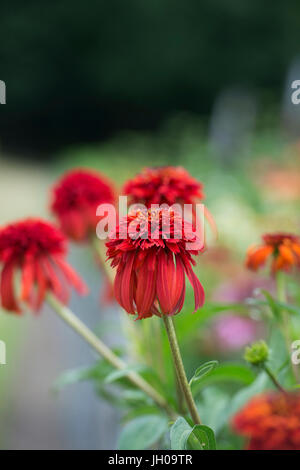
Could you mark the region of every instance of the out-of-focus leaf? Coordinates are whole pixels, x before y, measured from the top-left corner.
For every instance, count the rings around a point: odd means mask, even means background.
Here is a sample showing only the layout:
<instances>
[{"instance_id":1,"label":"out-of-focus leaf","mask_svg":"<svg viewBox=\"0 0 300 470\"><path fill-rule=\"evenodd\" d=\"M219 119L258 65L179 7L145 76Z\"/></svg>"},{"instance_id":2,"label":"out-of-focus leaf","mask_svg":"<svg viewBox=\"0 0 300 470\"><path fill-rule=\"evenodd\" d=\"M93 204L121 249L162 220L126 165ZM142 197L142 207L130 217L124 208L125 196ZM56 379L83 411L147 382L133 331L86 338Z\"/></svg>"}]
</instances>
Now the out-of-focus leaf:
<instances>
[{"instance_id":1,"label":"out-of-focus leaf","mask_svg":"<svg viewBox=\"0 0 300 470\"><path fill-rule=\"evenodd\" d=\"M95 366L89 367L85 367L74 369L68 370L61 374L58 378L53 385L53 390L58 391L62 390L65 386L88 380L103 380L105 376L111 372L112 367L104 361L99 361Z\"/></svg>"},{"instance_id":2,"label":"out-of-focus leaf","mask_svg":"<svg viewBox=\"0 0 300 470\"><path fill-rule=\"evenodd\" d=\"M201 400L197 402L197 404L202 422L214 430L215 434L216 434L223 428L226 423L226 418L227 412L231 398L226 392L220 388L211 386L201 391Z\"/></svg>"},{"instance_id":3,"label":"out-of-focus leaf","mask_svg":"<svg viewBox=\"0 0 300 470\"><path fill-rule=\"evenodd\" d=\"M230 406L228 410L228 417L234 414L248 401L254 396L262 392L270 383L269 379L266 373L262 371L257 377L253 383L249 386L239 390L232 400Z\"/></svg>"},{"instance_id":4,"label":"out-of-focus leaf","mask_svg":"<svg viewBox=\"0 0 300 470\"><path fill-rule=\"evenodd\" d=\"M195 425L192 430L190 435L187 440L186 447L186 448L190 450L195 449L194 444L194 440L192 440L192 437L196 437L201 447L201 450L216 450L216 443L215 436L213 430L209 427L205 425Z\"/></svg>"},{"instance_id":5,"label":"out-of-focus leaf","mask_svg":"<svg viewBox=\"0 0 300 470\"><path fill-rule=\"evenodd\" d=\"M192 428L188 423L183 417L179 417L172 426L170 431L171 449L174 450L185 450L186 448L186 443L189 436L192 430Z\"/></svg>"},{"instance_id":6,"label":"out-of-focus leaf","mask_svg":"<svg viewBox=\"0 0 300 470\"><path fill-rule=\"evenodd\" d=\"M141 365L137 365L129 367L119 370L115 370L108 374L105 378L104 383L109 384L107 383L111 383L121 378L127 377L128 373L134 371L140 371L144 369L145 367Z\"/></svg>"},{"instance_id":7,"label":"out-of-focus leaf","mask_svg":"<svg viewBox=\"0 0 300 470\"><path fill-rule=\"evenodd\" d=\"M200 382L218 366L218 361L214 360L205 363L198 367L195 372L189 383L190 383L190 385L194 383L195 384Z\"/></svg>"},{"instance_id":8,"label":"out-of-focus leaf","mask_svg":"<svg viewBox=\"0 0 300 470\"><path fill-rule=\"evenodd\" d=\"M277 302L267 290L263 289L260 290L260 291L264 296L275 318L279 321L281 321L281 315L282 309L278 302Z\"/></svg>"},{"instance_id":9,"label":"out-of-focus leaf","mask_svg":"<svg viewBox=\"0 0 300 470\"><path fill-rule=\"evenodd\" d=\"M118 447L121 450L141 450L149 448L158 441L167 430L168 426L167 418L157 415L148 415L144 416L140 416L126 424L123 429L119 438Z\"/></svg>"}]
</instances>

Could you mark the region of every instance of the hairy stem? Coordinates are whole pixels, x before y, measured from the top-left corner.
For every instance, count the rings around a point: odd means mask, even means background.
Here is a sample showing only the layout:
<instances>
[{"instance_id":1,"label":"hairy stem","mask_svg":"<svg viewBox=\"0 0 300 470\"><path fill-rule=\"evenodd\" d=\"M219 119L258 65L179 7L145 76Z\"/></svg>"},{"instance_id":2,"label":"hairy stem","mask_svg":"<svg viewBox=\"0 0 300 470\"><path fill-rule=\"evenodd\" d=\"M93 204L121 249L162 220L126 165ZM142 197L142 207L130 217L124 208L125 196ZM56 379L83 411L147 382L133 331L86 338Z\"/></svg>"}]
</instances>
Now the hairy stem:
<instances>
[{"instance_id":1,"label":"hairy stem","mask_svg":"<svg viewBox=\"0 0 300 470\"><path fill-rule=\"evenodd\" d=\"M172 354L175 367L177 372L177 376L190 414L195 425L196 424L201 424L200 417L195 403L192 394L186 375L180 351L172 318L166 315L162 315L163 319L165 325Z\"/></svg>"},{"instance_id":2,"label":"hairy stem","mask_svg":"<svg viewBox=\"0 0 300 470\"><path fill-rule=\"evenodd\" d=\"M71 310L65 306L50 293L47 293L47 301L54 311L78 334L95 350L114 367L120 370L127 369L128 365L121 359L95 335ZM146 381L137 373L133 371L128 371L127 378L137 387L147 395L161 408L168 414L171 419L176 419L176 413L170 406L162 395L161 395Z\"/></svg>"}]
</instances>

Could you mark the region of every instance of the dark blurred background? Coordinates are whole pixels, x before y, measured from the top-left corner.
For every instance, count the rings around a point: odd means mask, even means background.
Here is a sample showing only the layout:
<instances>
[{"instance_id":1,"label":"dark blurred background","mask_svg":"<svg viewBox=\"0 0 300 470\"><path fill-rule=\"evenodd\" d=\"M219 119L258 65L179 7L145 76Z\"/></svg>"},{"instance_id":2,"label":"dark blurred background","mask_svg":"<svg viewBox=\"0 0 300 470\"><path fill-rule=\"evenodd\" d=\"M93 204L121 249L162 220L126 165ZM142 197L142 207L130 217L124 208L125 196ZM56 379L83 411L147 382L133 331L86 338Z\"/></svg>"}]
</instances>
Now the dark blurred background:
<instances>
[{"instance_id":1,"label":"dark blurred background","mask_svg":"<svg viewBox=\"0 0 300 470\"><path fill-rule=\"evenodd\" d=\"M50 155L53 151L77 142L93 142L109 138L121 130L156 130L170 116L180 111L187 111L201 115L205 121L212 110L215 98L224 89L237 85L247 88L258 96L260 108L278 104L288 68L299 52L300 36L300 3L296 0L281 1L239 0L189 0L185 2L170 0L153 0L148 2L139 0L111 0L107 2L96 0L85 2L66 0L57 1L11 0L0 5L0 73L7 86L7 105L0 108L0 136L2 148L25 153Z\"/></svg>"}]
</instances>

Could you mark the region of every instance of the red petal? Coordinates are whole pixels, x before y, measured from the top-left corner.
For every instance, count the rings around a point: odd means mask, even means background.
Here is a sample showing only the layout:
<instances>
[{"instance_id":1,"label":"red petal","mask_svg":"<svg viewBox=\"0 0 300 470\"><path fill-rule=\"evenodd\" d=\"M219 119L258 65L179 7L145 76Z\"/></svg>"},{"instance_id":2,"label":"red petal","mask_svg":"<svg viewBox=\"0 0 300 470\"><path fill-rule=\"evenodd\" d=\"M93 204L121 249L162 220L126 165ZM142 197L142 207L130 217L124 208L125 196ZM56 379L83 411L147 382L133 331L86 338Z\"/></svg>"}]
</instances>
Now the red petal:
<instances>
[{"instance_id":1,"label":"red petal","mask_svg":"<svg viewBox=\"0 0 300 470\"><path fill-rule=\"evenodd\" d=\"M158 256L158 270L156 287L157 291L157 295L160 305L161 309L164 314L172 314L173 310L177 303L180 293L176 292L176 272L173 255L172 253L167 254L164 252L160 252Z\"/></svg>"},{"instance_id":2,"label":"red petal","mask_svg":"<svg viewBox=\"0 0 300 470\"><path fill-rule=\"evenodd\" d=\"M176 256L176 288L179 293L178 300L174 308L174 314L178 313L182 310L185 298L185 276L184 267L181 259L180 256Z\"/></svg>"},{"instance_id":3,"label":"red petal","mask_svg":"<svg viewBox=\"0 0 300 470\"><path fill-rule=\"evenodd\" d=\"M37 262L35 266L36 270L36 278L38 289L38 294L36 304L36 310L39 310L44 300L47 287L47 280L45 274L44 274L42 266Z\"/></svg>"},{"instance_id":4,"label":"red petal","mask_svg":"<svg viewBox=\"0 0 300 470\"><path fill-rule=\"evenodd\" d=\"M199 308L203 306L205 299L205 293L202 285L197 277L193 271L190 265L186 261L185 266L186 272L192 286L194 290L195 304L195 308L193 313L195 313Z\"/></svg>"},{"instance_id":5,"label":"red petal","mask_svg":"<svg viewBox=\"0 0 300 470\"><path fill-rule=\"evenodd\" d=\"M138 272L137 279L137 287L135 293L135 301L139 319L144 318L150 313L152 317L151 309L155 299L156 291L156 257L155 253L151 253L146 259L141 267Z\"/></svg>"},{"instance_id":6,"label":"red petal","mask_svg":"<svg viewBox=\"0 0 300 470\"><path fill-rule=\"evenodd\" d=\"M68 281L72 284L79 294L84 295L88 294L88 288L84 282L81 279L73 268L60 257L56 256L52 257L55 263L60 267Z\"/></svg>"},{"instance_id":7,"label":"red petal","mask_svg":"<svg viewBox=\"0 0 300 470\"><path fill-rule=\"evenodd\" d=\"M0 288L2 305L4 309L12 311L19 313L21 312L19 307L16 302L14 294L14 287L13 282L14 270L16 266L13 261L8 261L4 266L2 271Z\"/></svg>"},{"instance_id":8,"label":"red petal","mask_svg":"<svg viewBox=\"0 0 300 470\"><path fill-rule=\"evenodd\" d=\"M21 299L23 300L27 300L29 296L33 286L34 278L34 260L32 256L28 256L27 258L22 269L21 292Z\"/></svg>"},{"instance_id":9,"label":"red petal","mask_svg":"<svg viewBox=\"0 0 300 470\"><path fill-rule=\"evenodd\" d=\"M114 287L115 295L117 300L120 304L128 313L135 314L133 302L133 293L134 281L133 264L135 257L135 253L133 252L128 253L125 261L122 265L118 270L115 279Z\"/></svg>"},{"instance_id":10,"label":"red petal","mask_svg":"<svg viewBox=\"0 0 300 470\"><path fill-rule=\"evenodd\" d=\"M63 303L67 303L69 297L69 293L67 288L63 286L61 281L57 275L54 268L52 264L49 260L48 258L44 258L42 264L45 270L46 277L55 296L56 295Z\"/></svg>"}]
</instances>

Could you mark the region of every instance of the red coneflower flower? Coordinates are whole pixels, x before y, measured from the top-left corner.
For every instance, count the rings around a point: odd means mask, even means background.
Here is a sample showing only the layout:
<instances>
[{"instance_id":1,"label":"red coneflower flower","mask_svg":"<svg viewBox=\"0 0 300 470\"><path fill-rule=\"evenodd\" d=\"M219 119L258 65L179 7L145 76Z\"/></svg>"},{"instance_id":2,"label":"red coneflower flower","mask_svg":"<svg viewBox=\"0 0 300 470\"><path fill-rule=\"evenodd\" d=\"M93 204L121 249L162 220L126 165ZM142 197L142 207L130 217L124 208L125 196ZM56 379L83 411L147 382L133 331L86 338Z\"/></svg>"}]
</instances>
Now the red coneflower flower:
<instances>
[{"instance_id":1,"label":"red coneflower flower","mask_svg":"<svg viewBox=\"0 0 300 470\"><path fill-rule=\"evenodd\" d=\"M112 260L111 267L118 267L114 286L116 299L129 314L138 314L138 319L146 318L156 314L174 315L182 310L185 296L185 273L188 277L194 290L195 300L195 311L204 304L204 292L203 287L194 273L192 267L195 263L191 255L197 255L202 248L197 237L192 231L192 225L186 222L173 209L149 209L145 211L137 210L124 217L120 225L116 228L116 233L110 236L110 241L106 243L108 259ZM193 250L188 251L186 243L193 242L198 245ZM169 221L169 231L167 227Z\"/></svg>"},{"instance_id":2,"label":"red coneflower flower","mask_svg":"<svg viewBox=\"0 0 300 470\"><path fill-rule=\"evenodd\" d=\"M235 416L233 420L233 426L236 432L245 436L249 439L247 450L300 450L300 397L299 393L294 393L269 392L255 397L240 411Z\"/></svg>"},{"instance_id":3,"label":"red coneflower flower","mask_svg":"<svg viewBox=\"0 0 300 470\"><path fill-rule=\"evenodd\" d=\"M130 204L141 203L149 207L153 204L165 204L172 205L176 203L183 204L191 204L204 199L203 189L203 185L195 179L182 167L164 166L166 167L146 168L139 174L124 185L123 190L123 194L129 196Z\"/></svg>"},{"instance_id":4,"label":"red coneflower flower","mask_svg":"<svg viewBox=\"0 0 300 470\"><path fill-rule=\"evenodd\" d=\"M70 238L77 241L81 241L87 238L89 234L94 233L100 217L96 216L96 210L99 205L103 203L109 203L113 204L115 200L115 196L113 187L106 177L94 171L83 169L77 169L66 173L56 185L53 190L53 198L51 208L53 212L59 220L62 231Z\"/></svg>"},{"instance_id":5,"label":"red coneflower flower","mask_svg":"<svg viewBox=\"0 0 300 470\"><path fill-rule=\"evenodd\" d=\"M16 299L14 281L16 271L21 270L21 285L20 300L27 302L33 310L38 310L42 303L48 290L52 291L63 302L67 302L69 291L68 285L72 285L81 294L86 293L86 287L72 268L68 265L64 259L66 253L65 238L62 233L49 223L39 219L29 219L10 224L0 230L0 261L2 265L0 287L2 306L6 309L11 311L20 312L20 308Z\"/></svg>"},{"instance_id":6,"label":"red coneflower flower","mask_svg":"<svg viewBox=\"0 0 300 470\"><path fill-rule=\"evenodd\" d=\"M267 234L262 237L264 243L259 246L250 247L247 252L246 265L249 269L255 270L264 265L267 259L272 256L273 258L271 269L273 273L279 270L289 271L292 266L300 266L300 238L297 236L285 233L276 233L274 234Z\"/></svg>"}]
</instances>

